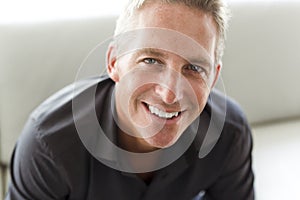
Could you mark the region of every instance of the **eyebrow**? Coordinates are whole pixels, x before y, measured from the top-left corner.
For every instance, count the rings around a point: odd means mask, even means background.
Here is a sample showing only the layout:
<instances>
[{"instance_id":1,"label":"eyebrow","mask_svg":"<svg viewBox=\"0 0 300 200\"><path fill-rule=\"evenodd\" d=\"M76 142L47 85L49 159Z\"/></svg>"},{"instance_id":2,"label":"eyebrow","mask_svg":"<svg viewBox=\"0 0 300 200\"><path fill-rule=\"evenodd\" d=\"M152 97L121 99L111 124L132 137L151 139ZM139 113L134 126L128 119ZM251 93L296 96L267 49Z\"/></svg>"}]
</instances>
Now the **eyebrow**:
<instances>
[{"instance_id":1,"label":"eyebrow","mask_svg":"<svg viewBox=\"0 0 300 200\"><path fill-rule=\"evenodd\" d=\"M210 67L213 67L213 63L207 59L205 58L192 58L188 60L191 64L195 64L202 65L212 68Z\"/></svg>"},{"instance_id":2,"label":"eyebrow","mask_svg":"<svg viewBox=\"0 0 300 200\"><path fill-rule=\"evenodd\" d=\"M149 48L143 48L141 49L137 49L136 51L136 55L137 57L142 55L144 54L148 54L159 57L167 57L167 53L161 52L163 51L159 49Z\"/></svg>"}]
</instances>

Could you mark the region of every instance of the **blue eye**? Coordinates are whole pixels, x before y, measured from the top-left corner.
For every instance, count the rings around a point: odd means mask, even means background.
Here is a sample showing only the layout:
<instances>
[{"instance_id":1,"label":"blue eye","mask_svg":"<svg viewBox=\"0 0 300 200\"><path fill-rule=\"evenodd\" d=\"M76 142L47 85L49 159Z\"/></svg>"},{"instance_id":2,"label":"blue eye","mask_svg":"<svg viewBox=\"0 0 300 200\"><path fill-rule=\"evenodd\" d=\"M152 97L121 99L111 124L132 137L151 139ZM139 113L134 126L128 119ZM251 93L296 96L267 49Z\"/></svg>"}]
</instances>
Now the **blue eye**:
<instances>
[{"instance_id":1,"label":"blue eye","mask_svg":"<svg viewBox=\"0 0 300 200\"><path fill-rule=\"evenodd\" d=\"M208 73L205 68L197 65L189 64L187 65L185 65L184 68L186 71L186 72L191 73L195 75L201 75L203 78L203 76L207 76L208 74Z\"/></svg>"},{"instance_id":2,"label":"blue eye","mask_svg":"<svg viewBox=\"0 0 300 200\"><path fill-rule=\"evenodd\" d=\"M160 62L153 58L146 58L142 60L144 61L143 62L147 64L157 64Z\"/></svg>"},{"instance_id":3,"label":"blue eye","mask_svg":"<svg viewBox=\"0 0 300 200\"><path fill-rule=\"evenodd\" d=\"M196 72L201 73L206 71L201 67L196 65L190 64L186 66L187 68L188 69L193 71Z\"/></svg>"}]
</instances>

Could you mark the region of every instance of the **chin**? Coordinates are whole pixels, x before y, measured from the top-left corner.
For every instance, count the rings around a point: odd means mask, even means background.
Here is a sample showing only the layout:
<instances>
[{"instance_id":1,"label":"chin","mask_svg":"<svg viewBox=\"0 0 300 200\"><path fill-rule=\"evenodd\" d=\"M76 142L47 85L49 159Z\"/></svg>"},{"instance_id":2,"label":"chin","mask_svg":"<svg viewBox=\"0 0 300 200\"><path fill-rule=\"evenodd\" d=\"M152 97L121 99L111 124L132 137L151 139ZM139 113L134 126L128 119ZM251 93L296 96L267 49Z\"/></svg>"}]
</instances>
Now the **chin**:
<instances>
[{"instance_id":1,"label":"chin","mask_svg":"<svg viewBox=\"0 0 300 200\"><path fill-rule=\"evenodd\" d=\"M145 139L145 140L148 144L150 146L154 148L163 149L163 148L167 148L173 145L178 139L178 137L176 136L172 136L166 135L168 136L163 136L155 135L155 136Z\"/></svg>"}]
</instances>

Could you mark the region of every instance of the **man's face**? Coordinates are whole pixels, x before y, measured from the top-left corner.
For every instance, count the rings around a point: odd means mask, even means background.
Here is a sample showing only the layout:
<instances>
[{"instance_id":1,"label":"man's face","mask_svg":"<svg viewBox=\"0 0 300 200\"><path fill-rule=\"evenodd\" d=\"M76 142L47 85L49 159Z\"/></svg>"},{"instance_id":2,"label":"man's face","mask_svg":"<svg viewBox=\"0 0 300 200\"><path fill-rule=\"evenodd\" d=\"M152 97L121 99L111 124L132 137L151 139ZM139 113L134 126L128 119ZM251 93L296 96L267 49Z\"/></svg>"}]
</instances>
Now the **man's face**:
<instances>
[{"instance_id":1,"label":"man's face","mask_svg":"<svg viewBox=\"0 0 300 200\"><path fill-rule=\"evenodd\" d=\"M123 133L131 135L136 144L146 149L165 148L175 143L184 131L202 111L206 103L210 90L218 76L219 66L214 66L217 33L216 26L211 16L206 14L199 10L179 4L171 4L151 3L145 5L134 17L131 28L137 30L128 33L128 37L123 37L123 45L113 46L108 50L108 72L111 78L116 82L115 95L119 126Z\"/></svg>"}]
</instances>

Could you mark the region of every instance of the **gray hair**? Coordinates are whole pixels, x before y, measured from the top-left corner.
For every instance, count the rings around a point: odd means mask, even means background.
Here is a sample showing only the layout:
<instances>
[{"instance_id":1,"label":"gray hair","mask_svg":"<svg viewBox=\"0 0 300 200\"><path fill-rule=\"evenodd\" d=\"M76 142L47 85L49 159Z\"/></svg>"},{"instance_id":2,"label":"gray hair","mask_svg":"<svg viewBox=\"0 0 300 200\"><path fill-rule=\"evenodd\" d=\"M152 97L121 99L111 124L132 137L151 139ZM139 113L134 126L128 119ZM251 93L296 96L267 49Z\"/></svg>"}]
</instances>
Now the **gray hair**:
<instances>
[{"instance_id":1,"label":"gray hair","mask_svg":"<svg viewBox=\"0 0 300 200\"><path fill-rule=\"evenodd\" d=\"M146 2L155 1L159 1L163 3L180 3L190 7L196 8L200 10L210 14L213 18L217 26L218 36L217 46L215 52L215 62L217 63L221 61L225 47L226 33L228 26L228 22L230 17L230 13L226 4L223 0L129 0L123 11L119 17L117 21L115 32L115 36L124 32L128 31L132 18L135 12L139 10Z\"/></svg>"}]
</instances>

